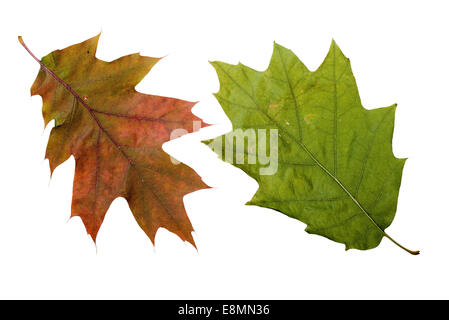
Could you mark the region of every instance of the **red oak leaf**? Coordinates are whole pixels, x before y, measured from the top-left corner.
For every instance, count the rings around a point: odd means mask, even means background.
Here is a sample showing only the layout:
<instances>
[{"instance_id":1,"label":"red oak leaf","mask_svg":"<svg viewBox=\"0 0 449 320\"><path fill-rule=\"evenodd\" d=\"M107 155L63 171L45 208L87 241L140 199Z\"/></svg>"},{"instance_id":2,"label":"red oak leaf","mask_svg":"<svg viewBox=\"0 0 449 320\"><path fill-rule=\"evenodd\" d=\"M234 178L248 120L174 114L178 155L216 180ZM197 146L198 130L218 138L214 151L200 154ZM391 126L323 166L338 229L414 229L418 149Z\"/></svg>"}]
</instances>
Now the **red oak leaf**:
<instances>
[{"instance_id":1,"label":"red oak leaf","mask_svg":"<svg viewBox=\"0 0 449 320\"><path fill-rule=\"evenodd\" d=\"M45 125L55 119L55 126L51 132L47 147L46 157L49 161L51 172L73 154L76 164L72 200L72 216L79 216L94 241L110 205L115 198L124 197L139 225L153 242L158 228L163 227L176 234L183 240L195 245L191 233L193 229L183 206L183 195L207 187L195 172L184 164L174 165L162 148L162 144L170 139L171 132L179 127L191 133L194 128L194 121L201 121L190 112L195 103L172 98L144 94L136 91L135 87L160 59L133 54L125 56L111 62L102 61L95 57L99 36L61 50L55 50L40 60L35 57L19 36L19 41L41 66L39 73L31 89L31 95L41 95L43 102L43 114Z\"/></svg>"}]
</instances>

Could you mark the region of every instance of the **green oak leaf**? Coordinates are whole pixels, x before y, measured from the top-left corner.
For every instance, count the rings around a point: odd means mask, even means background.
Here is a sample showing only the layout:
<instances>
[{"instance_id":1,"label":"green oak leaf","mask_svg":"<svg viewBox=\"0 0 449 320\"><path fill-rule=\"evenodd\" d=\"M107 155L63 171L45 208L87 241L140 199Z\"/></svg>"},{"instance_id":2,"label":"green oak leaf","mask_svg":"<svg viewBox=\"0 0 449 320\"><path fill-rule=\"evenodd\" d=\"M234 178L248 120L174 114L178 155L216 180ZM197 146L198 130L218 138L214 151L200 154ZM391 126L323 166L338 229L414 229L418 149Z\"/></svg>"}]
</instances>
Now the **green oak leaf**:
<instances>
[{"instance_id":1,"label":"green oak leaf","mask_svg":"<svg viewBox=\"0 0 449 320\"><path fill-rule=\"evenodd\" d=\"M260 173L267 165L258 159L254 160L258 146L255 142L247 141L248 147L238 149L235 135L219 136L220 144L213 147L222 158L244 171L259 183L259 189L248 204L271 208L307 224L306 232L320 235L345 245L347 249L353 248L363 250L377 247L384 236L413 255L420 252L406 249L395 241L384 231L392 222L395 215L403 167L406 159L397 159L392 152L392 139L396 106L367 110L362 106L349 60L333 40L329 52L321 66L314 72L309 71L293 52L275 43L271 61L266 71L259 72L241 64L233 65L221 62L211 62L219 77L220 89L215 95L232 123L234 129L240 129L247 138L251 136L251 130L259 132L258 139L260 146L266 142L269 130L278 129L278 167L274 174ZM275 152L269 145L265 153ZM237 153L234 160L233 149Z\"/></svg>"}]
</instances>

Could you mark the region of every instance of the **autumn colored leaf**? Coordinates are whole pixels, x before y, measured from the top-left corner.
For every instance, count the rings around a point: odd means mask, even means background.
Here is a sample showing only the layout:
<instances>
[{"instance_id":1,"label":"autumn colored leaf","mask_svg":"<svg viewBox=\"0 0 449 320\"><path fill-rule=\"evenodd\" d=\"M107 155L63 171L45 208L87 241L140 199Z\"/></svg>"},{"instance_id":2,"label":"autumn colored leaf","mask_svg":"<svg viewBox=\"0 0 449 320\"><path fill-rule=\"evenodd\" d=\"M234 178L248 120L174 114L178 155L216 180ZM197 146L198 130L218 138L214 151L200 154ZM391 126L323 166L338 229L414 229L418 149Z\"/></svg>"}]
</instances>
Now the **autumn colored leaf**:
<instances>
[{"instance_id":1,"label":"autumn colored leaf","mask_svg":"<svg viewBox=\"0 0 449 320\"><path fill-rule=\"evenodd\" d=\"M31 95L41 95L43 102L43 115L46 126L53 119L56 125L51 131L46 152L52 174L54 169L73 155L76 163L72 200L72 216L79 216L94 241L110 205L115 198L124 197L139 225L153 242L158 228L163 227L176 234L183 240L195 245L191 233L193 229L183 206L183 196L206 186L195 172L184 164L174 165L167 154L162 149L162 144L170 139L170 133L180 127L192 133L195 121L200 120L190 112L194 103L172 98L144 94L136 91L135 87L160 59L133 54L109 62L95 58L99 35L64 49L51 52L40 60L35 57L19 36L19 41L41 66L31 90Z\"/></svg>"},{"instance_id":2,"label":"autumn colored leaf","mask_svg":"<svg viewBox=\"0 0 449 320\"><path fill-rule=\"evenodd\" d=\"M247 163L257 148L264 144L268 137L257 136L260 145L250 141L247 149L239 149L246 161L236 164L234 158L225 156L229 152L238 151L236 136L226 137L217 152L227 161L241 169L259 182L259 189L248 204L271 208L307 224L306 232L320 235L344 244L347 249L353 248L365 250L378 246L383 237L387 237L403 249L413 254L420 253L403 248L384 231L392 222L395 215L403 167L406 159L397 159L392 153L392 139L396 106L367 110L363 108L349 61L340 50L334 41L329 52L321 66L313 73L291 51L275 43L271 61L267 70L262 73L240 64L232 65L221 62L212 62L220 81L220 90L215 95L232 123L234 129L257 130L278 130L277 150L269 145L266 153L278 152L278 168L274 174L262 174L260 169L266 167L258 158L255 164Z\"/></svg>"}]
</instances>

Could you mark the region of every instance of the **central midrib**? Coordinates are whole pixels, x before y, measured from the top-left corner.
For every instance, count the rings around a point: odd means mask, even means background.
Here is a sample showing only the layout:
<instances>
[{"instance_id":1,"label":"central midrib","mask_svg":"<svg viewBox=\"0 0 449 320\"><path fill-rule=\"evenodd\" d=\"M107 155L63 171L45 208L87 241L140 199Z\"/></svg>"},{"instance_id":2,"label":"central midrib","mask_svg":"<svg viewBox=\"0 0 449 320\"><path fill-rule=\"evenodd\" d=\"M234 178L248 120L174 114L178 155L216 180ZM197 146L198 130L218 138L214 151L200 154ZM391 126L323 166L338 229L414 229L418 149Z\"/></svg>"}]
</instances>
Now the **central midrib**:
<instances>
[{"instance_id":1,"label":"central midrib","mask_svg":"<svg viewBox=\"0 0 449 320\"><path fill-rule=\"evenodd\" d=\"M287 130L265 112L260 109L258 110L264 115L275 125L285 134L307 153L310 158L330 177L339 185L342 189L353 201L378 229L381 232L386 235L384 231L380 227L372 218L359 202L337 177L330 172L313 154L311 151L309 151L305 144L298 140Z\"/></svg>"}]
</instances>

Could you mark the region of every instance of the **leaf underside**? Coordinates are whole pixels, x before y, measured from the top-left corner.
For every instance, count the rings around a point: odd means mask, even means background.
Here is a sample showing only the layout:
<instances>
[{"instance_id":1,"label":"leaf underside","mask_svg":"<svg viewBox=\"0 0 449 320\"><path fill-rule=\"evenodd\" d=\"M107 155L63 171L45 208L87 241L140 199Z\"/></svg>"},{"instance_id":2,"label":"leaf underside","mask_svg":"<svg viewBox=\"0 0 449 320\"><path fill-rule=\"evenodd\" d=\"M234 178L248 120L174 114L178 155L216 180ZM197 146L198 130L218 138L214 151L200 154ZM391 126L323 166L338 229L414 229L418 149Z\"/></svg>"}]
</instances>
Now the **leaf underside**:
<instances>
[{"instance_id":1,"label":"leaf underside","mask_svg":"<svg viewBox=\"0 0 449 320\"><path fill-rule=\"evenodd\" d=\"M215 95L235 128L278 129L278 171L272 175L261 175L259 169L264 166L258 160L256 164L233 164L244 171L259 183L259 189L248 204L271 208L307 224L306 231L345 244L346 249L354 248L363 250L376 247L385 235L384 230L391 224L395 215L403 167L406 159L396 159L392 151L392 138L396 105L370 110L363 109L349 61L333 40L328 54L320 67L314 72L309 71L293 52L275 43L272 57L267 71L259 72L241 64L233 65L220 62L212 62L220 80L220 90ZM218 153L225 156L226 148L235 150L235 140L227 144L223 143ZM248 151L257 146L250 146L244 151L245 161L248 156ZM271 151L268 146L267 154Z\"/></svg>"},{"instance_id":2,"label":"leaf underside","mask_svg":"<svg viewBox=\"0 0 449 320\"><path fill-rule=\"evenodd\" d=\"M169 141L172 130L182 128L189 132L193 132L193 122L201 120L191 113L194 103L172 98L143 94L136 91L135 87L145 76L159 59L132 54L110 62L101 61L95 57L99 35L81 43L53 52L42 58L40 71L31 89L31 95L41 95L43 102L43 114L45 125L55 119L55 126L51 131L46 153L52 171L73 154L76 163L73 190L71 216L79 216L94 241L110 205L115 198L122 197L126 199L137 222L153 243L157 229L163 227L176 234L183 240L195 245L192 235L193 229L184 208L182 196L206 186L195 172L184 164L175 165L171 163L170 158L162 149L162 143ZM71 88L71 92L47 70L52 72Z\"/></svg>"}]
</instances>

